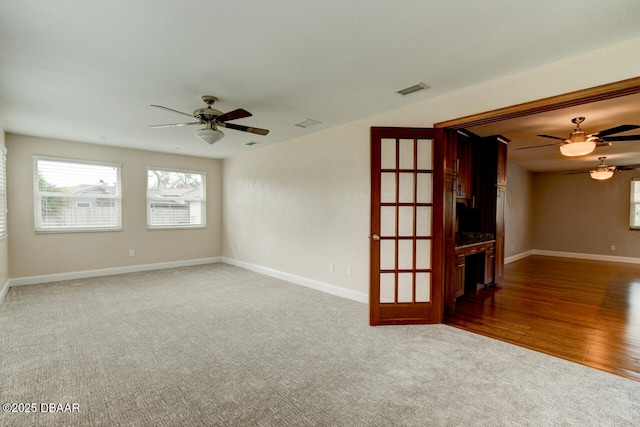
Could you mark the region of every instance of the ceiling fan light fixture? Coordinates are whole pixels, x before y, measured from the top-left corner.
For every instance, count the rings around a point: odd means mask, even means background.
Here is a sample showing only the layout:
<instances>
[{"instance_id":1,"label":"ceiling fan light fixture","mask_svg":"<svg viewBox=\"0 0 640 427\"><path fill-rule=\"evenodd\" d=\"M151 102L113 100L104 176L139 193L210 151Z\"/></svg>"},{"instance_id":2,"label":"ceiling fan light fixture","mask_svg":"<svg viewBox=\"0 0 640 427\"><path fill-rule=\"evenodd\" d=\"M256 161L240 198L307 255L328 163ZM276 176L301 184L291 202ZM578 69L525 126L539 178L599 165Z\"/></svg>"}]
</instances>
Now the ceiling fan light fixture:
<instances>
[{"instance_id":1,"label":"ceiling fan light fixture","mask_svg":"<svg viewBox=\"0 0 640 427\"><path fill-rule=\"evenodd\" d=\"M208 127L206 128L200 129L195 133L199 138L211 145L215 143L224 137L224 133L221 131L212 127Z\"/></svg>"},{"instance_id":2,"label":"ceiling fan light fixture","mask_svg":"<svg viewBox=\"0 0 640 427\"><path fill-rule=\"evenodd\" d=\"M576 156L580 156L588 154L594 151L596 144L595 140L590 139L582 142L567 142L560 146L560 151L562 155L571 157Z\"/></svg>"},{"instance_id":3,"label":"ceiling fan light fixture","mask_svg":"<svg viewBox=\"0 0 640 427\"><path fill-rule=\"evenodd\" d=\"M600 162L595 170L590 170L590 177L595 180L605 180L609 179L613 176L617 166L608 166L605 162L606 158L607 157L603 156L598 158Z\"/></svg>"},{"instance_id":4,"label":"ceiling fan light fixture","mask_svg":"<svg viewBox=\"0 0 640 427\"><path fill-rule=\"evenodd\" d=\"M614 171L612 170L593 170L591 171L590 172L590 177L595 180L605 180L609 179L614 176Z\"/></svg>"}]
</instances>

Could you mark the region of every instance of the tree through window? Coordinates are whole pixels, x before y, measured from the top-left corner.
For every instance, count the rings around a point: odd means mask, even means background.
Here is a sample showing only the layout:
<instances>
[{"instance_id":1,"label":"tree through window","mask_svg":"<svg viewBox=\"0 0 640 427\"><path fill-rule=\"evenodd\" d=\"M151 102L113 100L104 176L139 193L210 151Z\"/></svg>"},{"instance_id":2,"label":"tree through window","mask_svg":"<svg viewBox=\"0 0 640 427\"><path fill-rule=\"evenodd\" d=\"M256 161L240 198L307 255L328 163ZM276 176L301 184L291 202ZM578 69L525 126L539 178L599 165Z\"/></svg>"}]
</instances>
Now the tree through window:
<instances>
[{"instance_id":1,"label":"tree through window","mask_svg":"<svg viewBox=\"0 0 640 427\"><path fill-rule=\"evenodd\" d=\"M201 227L206 225L206 209L205 172L184 171L158 168L147 168L147 224L149 228L164 228Z\"/></svg>"}]
</instances>

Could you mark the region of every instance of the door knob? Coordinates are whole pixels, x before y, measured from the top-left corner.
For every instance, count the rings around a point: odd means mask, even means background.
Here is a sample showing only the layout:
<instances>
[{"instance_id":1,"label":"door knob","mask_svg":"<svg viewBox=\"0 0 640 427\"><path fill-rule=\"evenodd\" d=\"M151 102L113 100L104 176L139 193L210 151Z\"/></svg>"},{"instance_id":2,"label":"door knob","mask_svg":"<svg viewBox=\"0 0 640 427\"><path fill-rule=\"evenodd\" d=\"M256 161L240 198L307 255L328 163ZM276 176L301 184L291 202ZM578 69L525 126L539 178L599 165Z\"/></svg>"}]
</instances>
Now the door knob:
<instances>
[{"instance_id":1,"label":"door knob","mask_svg":"<svg viewBox=\"0 0 640 427\"><path fill-rule=\"evenodd\" d=\"M380 236L379 234L375 234L372 236L373 240L378 241L380 240Z\"/></svg>"}]
</instances>

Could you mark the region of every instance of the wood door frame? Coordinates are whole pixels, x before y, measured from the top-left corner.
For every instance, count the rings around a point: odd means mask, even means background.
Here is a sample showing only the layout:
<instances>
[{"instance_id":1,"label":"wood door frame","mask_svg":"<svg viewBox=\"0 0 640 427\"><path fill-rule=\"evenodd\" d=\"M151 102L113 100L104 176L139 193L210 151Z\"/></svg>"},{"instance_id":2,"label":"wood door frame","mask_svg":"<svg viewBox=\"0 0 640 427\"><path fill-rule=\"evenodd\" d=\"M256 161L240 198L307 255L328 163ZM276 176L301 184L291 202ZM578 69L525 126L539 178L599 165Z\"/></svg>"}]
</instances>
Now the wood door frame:
<instances>
[{"instance_id":1,"label":"wood door frame","mask_svg":"<svg viewBox=\"0 0 640 427\"><path fill-rule=\"evenodd\" d=\"M579 105L640 93L640 77L633 78L554 96L524 103L471 115L434 124L434 128L458 129L492 123L501 121Z\"/></svg>"}]
</instances>

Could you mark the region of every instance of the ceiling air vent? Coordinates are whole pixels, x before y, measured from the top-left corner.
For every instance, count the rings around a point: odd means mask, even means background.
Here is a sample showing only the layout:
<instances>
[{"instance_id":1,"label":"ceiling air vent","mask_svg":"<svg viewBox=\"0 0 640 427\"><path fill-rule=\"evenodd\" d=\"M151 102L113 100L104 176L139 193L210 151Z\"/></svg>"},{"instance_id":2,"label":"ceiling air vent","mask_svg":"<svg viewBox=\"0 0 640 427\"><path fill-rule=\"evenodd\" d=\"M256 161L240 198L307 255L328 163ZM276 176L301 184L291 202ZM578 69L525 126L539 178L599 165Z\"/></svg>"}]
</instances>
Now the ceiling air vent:
<instances>
[{"instance_id":1,"label":"ceiling air vent","mask_svg":"<svg viewBox=\"0 0 640 427\"><path fill-rule=\"evenodd\" d=\"M396 93L400 94L400 95L404 96L420 91L431 88L427 85L421 82L411 86L397 91Z\"/></svg>"},{"instance_id":2,"label":"ceiling air vent","mask_svg":"<svg viewBox=\"0 0 640 427\"><path fill-rule=\"evenodd\" d=\"M305 128L323 123L320 121L315 120L311 119L308 119L301 122L295 124L295 126Z\"/></svg>"}]
</instances>

